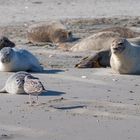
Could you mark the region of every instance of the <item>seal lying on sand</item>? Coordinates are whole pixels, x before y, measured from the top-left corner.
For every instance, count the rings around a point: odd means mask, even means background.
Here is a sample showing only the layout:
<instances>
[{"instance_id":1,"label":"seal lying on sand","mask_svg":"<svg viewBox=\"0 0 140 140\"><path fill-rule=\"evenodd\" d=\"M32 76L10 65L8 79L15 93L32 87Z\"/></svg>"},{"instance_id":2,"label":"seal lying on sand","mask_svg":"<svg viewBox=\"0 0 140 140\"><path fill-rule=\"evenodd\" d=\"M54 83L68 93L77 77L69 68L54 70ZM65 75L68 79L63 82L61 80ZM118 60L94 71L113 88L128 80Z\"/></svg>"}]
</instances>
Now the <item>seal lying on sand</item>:
<instances>
[{"instance_id":1,"label":"seal lying on sand","mask_svg":"<svg viewBox=\"0 0 140 140\"><path fill-rule=\"evenodd\" d=\"M1 93L19 94L25 94L25 93L33 95L31 94L33 94L37 96L38 99L38 93L39 95L42 91L46 91L44 87L39 79L39 78L33 76L29 73L28 72L20 71L21 72L17 72L11 75L7 80L5 84L4 88L1 89L0 92Z\"/></svg>"},{"instance_id":2,"label":"seal lying on sand","mask_svg":"<svg viewBox=\"0 0 140 140\"><path fill-rule=\"evenodd\" d=\"M39 62L35 56L28 51L23 49L19 49L15 48L6 47L2 49L1 48L0 55L0 71L9 71L13 72L20 71L27 71L40 72L44 69L40 66Z\"/></svg>"},{"instance_id":3,"label":"seal lying on sand","mask_svg":"<svg viewBox=\"0 0 140 140\"><path fill-rule=\"evenodd\" d=\"M84 57L80 62L75 65L75 67L80 68L96 68L105 67L109 67L110 65L110 55L111 57L110 52L110 50L109 49L105 50L99 51L90 56Z\"/></svg>"},{"instance_id":4,"label":"seal lying on sand","mask_svg":"<svg viewBox=\"0 0 140 140\"><path fill-rule=\"evenodd\" d=\"M125 74L140 74L140 47L132 45L125 39L123 38L120 38L116 39L112 42L111 47L111 56L110 63L111 67L116 73Z\"/></svg>"},{"instance_id":5,"label":"seal lying on sand","mask_svg":"<svg viewBox=\"0 0 140 140\"><path fill-rule=\"evenodd\" d=\"M88 51L95 50L109 49L110 47L111 42L115 39L113 38L116 38L120 36L118 33L111 32L107 31L109 32L100 32L92 35L84 39L73 46L70 50L74 52Z\"/></svg>"},{"instance_id":6,"label":"seal lying on sand","mask_svg":"<svg viewBox=\"0 0 140 140\"><path fill-rule=\"evenodd\" d=\"M14 43L8 39L8 38L4 36L0 36L0 49L4 48L5 47L12 47L10 48L15 47L15 43Z\"/></svg>"},{"instance_id":7,"label":"seal lying on sand","mask_svg":"<svg viewBox=\"0 0 140 140\"><path fill-rule=\"evenodd\" d=\"M27 32L27 36L29 41L30 42L34 44L35 44L46 42L58 43L63 42L71 41L72 37L72 32L67 30L66 28L62 23L58 22L44 22L46 23L42 23L34 24L30 26L29 27Z\"/></svg>"},{"instance_id":8,"label":"seal lying on sand","mask_svg":"<svg viewBox=\"0 0 140 140\"><path fill-rule=\"evenodd\" d=\"M73 46L72 47L70 50L74 52L86 51L95 50L109 49L110 47L111 42L116 38L121 37L126 38L130 38L130 42L131 40L136 43L139 44L140 44L140 37L137 36L140 36L140 33L132 31L132 30L126 28L116 27L111 27L113 28L109 28L102 30L101 31L94 34L84 39L77 43ZM131 39L131 38L136 38L134 37L139 37L134 41L134 39Z\"/></svg>"},{"instance_id":9,"label":"seal lying on sand","mask_svg":"<svg viewBox=\"0 0 140 140\"><path fill-rule=\"evenodd\" d=\"M98 50L105 49L109 49L110 47L110 45L112 41L113 40L117 37L130 38L134 38L140 36L140 33L136 32L133 31L127 28L117 27L111 27L113 28L108 28L101 30L94 34L82 40L73 46L70 50L75 52L80 51ZM140 38L139 39L138 37L137 42L140 43Z\"/></svg>"},{"instance_id":10,"label":"seal lying on sand","mask_svg":"<svg viewBox=\"0 0 140 140\"><path fill-rule=\"evenodd\" d=\"M97 52L90 56L84 57L80 62L75 65L75 67L80 68L95 68L104 67L108 67L110 66L110 62L111 52L110 47L109 49L97 51ZM127 39L129 41L135 44L139 44L139 42L140 38L138 36L137 38Z\"/></svg>"},{"instance_id":11,"label":"seal lying on sand","mask_svg":"<svg viewBox=\"0 0 140 140\"><path fill-rule=\"evenodd\" d=\"M110 27L112 28L107 28L99 31L101 32L105 32L110 31L116 33L118 33L121 37L126 38L134 38L140 36L140 33L138 32L136 32L128 28L122 27Z\"/></svg>"},{"instance_id":12,"label":"seal lying on sand","mask_svg":"<svg viewBox=\"0 0 140 140\"><path fill-rule=\"evenodd\" d=\"M17 94L21 94L25 93L24 88L23 84L24 86L24 80L25 76L30 75L32 75L27 72L20 71L22 72L18 72L11 75L7 80L3 89L0 90L0 93L4 93Z\"/></svg>"},{"instance_id":13,"label":"seal lying on sand","mask_svg":"<svg viewBox=\"0 0 140 140\"><path fill-rule=\"evenodd\" d=\"M105 67L110 66L110 45L114 39L118 38L122 35L117 34L119 33L110 32L106 31L107 32L100 32L88 37L88 38L83 39L83 40L75 45L70 49L73 51L83 51L100 50L91 56L88 56L82 59L79 63L75 65L75 67L82 68L86 68L101 67ZM130 42L135 44L140 45L140 37L135 37L137 38L132 38L126 39ZM127 35L130 36L130 33ZM135 34L138 35L138 33ZM124 37L124 32L123 35ZM135 36L134 34L133 36Z\"/></svg>"}]
</instances>

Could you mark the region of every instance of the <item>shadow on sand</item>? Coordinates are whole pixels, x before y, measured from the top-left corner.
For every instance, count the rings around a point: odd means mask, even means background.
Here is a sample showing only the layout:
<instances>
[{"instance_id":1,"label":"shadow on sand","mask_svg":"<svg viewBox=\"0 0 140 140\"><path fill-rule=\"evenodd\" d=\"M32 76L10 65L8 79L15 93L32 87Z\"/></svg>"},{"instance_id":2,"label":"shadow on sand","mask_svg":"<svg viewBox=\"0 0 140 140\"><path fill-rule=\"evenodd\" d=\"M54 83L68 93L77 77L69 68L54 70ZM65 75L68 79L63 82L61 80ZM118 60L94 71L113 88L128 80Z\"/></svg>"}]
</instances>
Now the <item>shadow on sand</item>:
<instances>
[{"instance_id":1,"label":"shadow on sand","mask_svg":"<svg viewBox=\"0 0 140 140\"><path fill-rule=\"evenodd\" d=\"M45 93L45 91L38 95L41 96L60 96L67 93L63 92L55 91L51 90L47 90ZM26 93L20 93L22 94L17 94L20 95L29 95ZM33 96L34 96L34 95L33 94ZM36 96L36 95L35 94L35 96Z\"/></svg>"},{"instance_id":2,"label":"shadow on sand","mask_svg":"<svg viewBox=\"0 0 140 140\"><path fill-rule=\"evenodd\" d=\"M67 93L64 92L61 92L57 91L47 90L47 92L43 92L38 96L59 96Z\"/></svg>"},{"instance_id":3,"label":"shadow on sand","mask_svg":"<svg viewBox=\"0 0 140 140\"><path fill-rule=\"evenodd\" d=\"M46 74L44 73L49 74L56 74L60 72L64 72L64 70L58 69L50 69L48 70L44 70L40 72L30 72L29 70L29 73L34 74Z\"/></svg>"}]
</instances>

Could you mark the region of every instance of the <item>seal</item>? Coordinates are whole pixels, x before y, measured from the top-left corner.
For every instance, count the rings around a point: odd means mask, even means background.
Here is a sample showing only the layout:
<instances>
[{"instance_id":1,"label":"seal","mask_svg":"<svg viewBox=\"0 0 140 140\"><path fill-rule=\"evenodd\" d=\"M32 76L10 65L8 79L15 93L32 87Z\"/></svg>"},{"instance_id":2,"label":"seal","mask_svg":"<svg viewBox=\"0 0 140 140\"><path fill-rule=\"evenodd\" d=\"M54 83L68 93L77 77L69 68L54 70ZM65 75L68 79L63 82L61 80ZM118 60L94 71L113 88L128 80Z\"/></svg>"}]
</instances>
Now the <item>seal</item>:
<instances>
[{"instance_id":1,"label":"seal","mask_svg":"<svg viewBox=\"0 0 140 140\"><path fill-rule=\"evenodd\" d=\"M116 38L120 36L118 33L113 33L115 32L106 31L108 32L100 32L92 35L84 39L77 43L69 49L73 52L77 52L86 51L96 50L109 49L110 47L111 42Z\"/></svg>"},{"instance_id":2,"label":"seal","mask_svg":"<svg viewBox=\"0 0 140 140\"><path fill-rule=\"evenodd\" d=\"M113 27L109 28L106 28L99 31L100 32L105 32L110 31L116 33L117 33L121 36L119 37L128 38L134 38L140 36L140 33L138 32L136 32L128 28L122 27Z\"/></svg>"},{"instance_id":3,"label":"seal","mask_svg":"<svg viewBox=\"0 0 140 140\"><path fill-rule=\"evenodd\" d=\"M102 50L96 51L97 52L92 54L94 55L84 57L82 60L75 65L75 67L80 68L95 68L104 67L108 67L110 66L110 62L111 52L110 48L111 47L105 46L110 44L113 42L111 42L107 44L104 44L100 49ZM135 45L136 43L136 45L140 45L140 37L135 37L137 38L131 38L127 39L130 43ZM105 42L101 42L102 45ZM116 37L113 39L117 38L119 37ZM113 41L111 38L110 42L111 40ZM100 44L99 41L98 43Z\"/></svg>"},{"instance_id":4,"label":"seal","mask_svg":"<svg viewBox=\"0 0 140 140\"><path fill-rule=\"evenodd\" d=\"M140 74L140 55L139 57L140 51L140 46L133 45L129 43L126 39L122 38L118 38L114 40L113 41L111 45L111 56L110 63L111 67L116 73L125 74Z\"/></svg>"},{"instance_id":5,"label":"seal","mask_svg":"<svg viewBox=\"0 0 140 140\"><path fill-rule=\"evenodd\" d=\"M0 71L10 72L25 71L40 72L44 69L42 68L44 67L40 66L39 62L35 56L28 51L23 49L19 49L15 48L6 47L2 49L1 48L0 55Z\"/></svg>"},{"instance_id":6,"label":"seal","mask_svg":"<svg viewBox=\"0 0 140 140\"><path fill-rule=\"evenodd\" d=\"M51 21L52 22L47 22L34 24L28 27L27 33L27 37L30 43L35 44L37 44L45 42L57 43L71 41L72 39L72 32L66 29L66 28L61 22Z\"/></svg>"},{"instance_id":7,"label":"seal","mask_svg":"<svg viewBox=\"0 0 140 140\"><path fill-rule=\"evenodd\" d=\"M5 47L11 47L11 48L15 47L15 43L11 41L5 36L0 36L0 49L1 49Z\"/></svg>"},{"instance_id":8,"label":"seal","mask_svg":"<svg viewBox=\"0 0 140 140\"><path fill-rule=\"evenodd\" d=\"M110 54L110 49L106 49L108 50L102 50L97 52L90 56L85 57L81 60L80 61L80 62L75 65L75 67L80 68L95 68L106 67L110 67L110 58L111 54L110 56L111 52Z\"/></svg>"},{"instance_id":9,"label":"seal","mask_svg":"<svg viewBox=\"0 0 140 140\"><path fill-rule=\"evenodd\" d=\"M30 75L32 75L30 73L22 71L19 72L17 72L11 75L7 80L5 84L4 89L3 87L0 91L0 93L18 94L24 94L25 93L24 88L24 80L25 76Z\"/></svg>"},{"instance_id":10,"label":"seal","mask_svg":"<svg viewBox=\"0 0 140 140\"><path fill-rule=\"evenodd\" d=\"M127 28L117 27L113 27L111 28L107 28L99 31L94 34L83 39L79 42L77 43L73 46L72 46L70 50L74 52L86 51L97 50L97 51L99 50L103 50L110 49L110 45L115 38L121 37L125 38L129 38L130 42L131 42L135 43L140 44L140 33L136 32L133 31Z\"/></svg>"}]
</instances>

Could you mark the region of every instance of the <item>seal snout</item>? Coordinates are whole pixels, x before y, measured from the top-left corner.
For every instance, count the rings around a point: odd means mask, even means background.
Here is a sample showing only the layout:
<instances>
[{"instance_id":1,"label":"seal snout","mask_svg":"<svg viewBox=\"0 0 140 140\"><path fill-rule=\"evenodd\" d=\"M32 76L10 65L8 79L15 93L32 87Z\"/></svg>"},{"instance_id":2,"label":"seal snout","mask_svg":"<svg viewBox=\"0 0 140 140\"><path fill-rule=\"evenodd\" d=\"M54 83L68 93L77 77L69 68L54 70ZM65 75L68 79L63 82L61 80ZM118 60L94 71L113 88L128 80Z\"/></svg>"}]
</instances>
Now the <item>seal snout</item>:
<instances>
[{"instance_id":1,"label":"seal snout","mask_svg":"<svg viewBox=\"0 0 140 140\"><path fill-rule=\"evenodd\" d=\"M113 52L114 53L121 53L125 48L124 41L126 40L122 39L118 39L116 40L115 40L112 42L111 49Z\"/></svg>"},{"instance_id":2,"label":"seal snout","mask_svg":"<svg viewBox=\"0 0 140 140\"><path fill-rule=\"evenodd\" d=\"M0 61L3 63L9 63L12 56L12 48L8 47L5 47L1 49L0 54Z\"/></svg>"}]
</instances>

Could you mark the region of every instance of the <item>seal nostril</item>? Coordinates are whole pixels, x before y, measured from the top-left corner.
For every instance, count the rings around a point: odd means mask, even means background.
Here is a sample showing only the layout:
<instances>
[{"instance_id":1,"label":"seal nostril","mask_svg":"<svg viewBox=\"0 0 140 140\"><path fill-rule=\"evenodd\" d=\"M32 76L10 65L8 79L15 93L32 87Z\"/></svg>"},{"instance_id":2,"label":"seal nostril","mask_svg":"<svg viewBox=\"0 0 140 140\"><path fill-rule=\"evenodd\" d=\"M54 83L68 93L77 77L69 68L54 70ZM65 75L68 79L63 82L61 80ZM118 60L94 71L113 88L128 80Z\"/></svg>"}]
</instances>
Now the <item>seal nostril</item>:
<instances>
[{"instance_id":1,"label":"seal nostril","mask_svg":"<svg viewBox=\"0 0 140 140\"><path fill-rule=\"evenodd\" d=\"M116 47L112 49L117 50L119 49Z\"/></svg>"}]
</instances>

